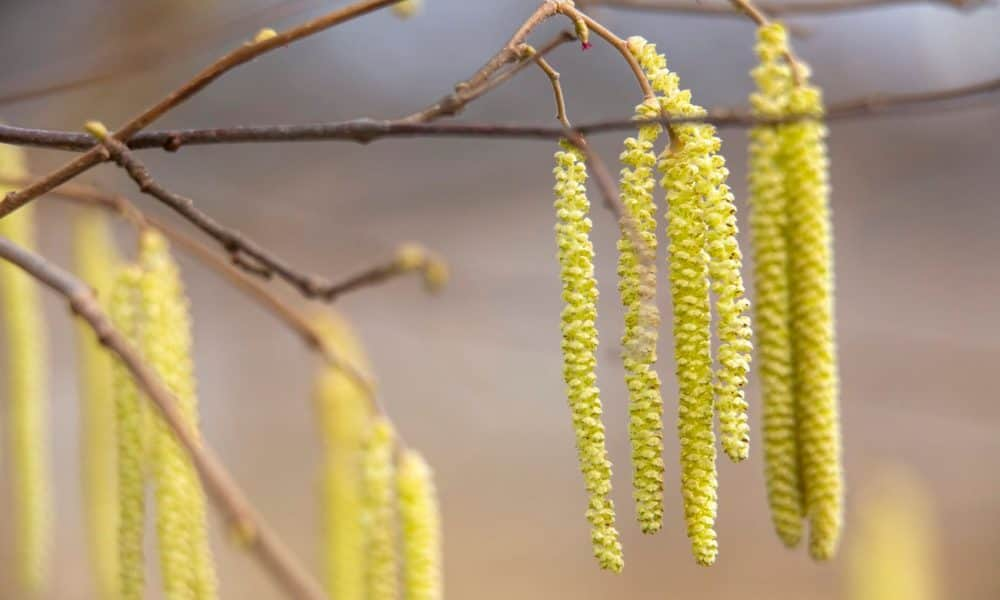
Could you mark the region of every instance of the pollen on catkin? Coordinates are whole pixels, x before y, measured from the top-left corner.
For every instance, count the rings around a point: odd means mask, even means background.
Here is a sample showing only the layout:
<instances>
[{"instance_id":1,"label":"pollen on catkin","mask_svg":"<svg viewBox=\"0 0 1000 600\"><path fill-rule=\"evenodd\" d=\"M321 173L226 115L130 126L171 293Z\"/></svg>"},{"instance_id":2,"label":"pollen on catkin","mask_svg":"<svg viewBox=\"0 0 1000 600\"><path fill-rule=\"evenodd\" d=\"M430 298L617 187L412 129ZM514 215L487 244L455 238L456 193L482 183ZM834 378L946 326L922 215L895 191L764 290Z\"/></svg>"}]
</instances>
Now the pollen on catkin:
<instances>
[{"instance_id":1,"label":"pollen on catkin","mask_svg":"<svg viewBox=\"0 0 1000 600\"><path fill-rule=\"evenodd\" d=\"M362 461L364 490L363 503L363 521L365 529L366 555L364 576L367 600L396 600L399 590L398 579L399 567L396 549L397 537L395 478L393 458L395 435L392 425L385 418L378 418L373 423L364 447Z\"/></svg>"},{"instance_id":2,"label":"pollen on catkin","mask_svg":"<svg viewBox=\"0 0 1000 600\"><path fill-rule=\"evenodd\" d=\"M14 265L5 261L0 266L0 297L5 324L8 362L5 370L9 396L9 410L7 422L12 463L13 517L16 549L15 564L18 585L23 595L39 593L44 586L48 573L51 520L47 419L46 378L47 355L45 322L38 287L32 277ZM30 248L35 244L33 211L30 205L0 220L0 234L15 243ZM0 175L10 178L24 177L27 173L23 153L19 148L0 144ZM12 190L6 186L0 186L0 195Z\"/></svg>"},{"instance_id":3,"label":"pollen on catkin","mask_svg":"<svg viewBox=\"0 0 1000 600\"><path fill-rule=\"evenodd\" d=\"M757 125L750 130L749 163L749 195L755 286L755 315L759 364L763 401L763 435L767 489L773 524L780 539L789 547L797 545L802 535L804 514L801 491L796 406L793 383L788 239L789 197L786 188L779 130L786 125ZM756 50L760 63L751 73L758 89L750 97L753 114L758 117L777 118L787 113L788 96L793 83L791 70L783 57L788 48L785 28L776 22L759 28Z\"/></svg>"},{"instance_id":4,"label":"pollen on catkin","mask_svg":"<svg viewBox=\"0 0 1000 600\"><path fill-rule=\"evenodd\" d=\"M166 596L171 600L210 600L215 598L217 585L207 533L205 498L196 472L186 452L162 417L157 416L154 437L156 516L161 568ZM167 242L157 231L146 230L140 239L141 286L141 327L142 347L146 359L178 401L178 408L193 432L198 430L197 402L191 354L190 319L187 302L177 268L170 254Z\"/></svg>"},{"instance_id":5,"label":"pollen on catkin","mask_svg":"<svg viewBox=\"0 0 1000 600\"><path fill-rule=\"evenodd\" d=\"M441 571L442 557L441 526L440 511L431 469L420 454L412 450L404 450L399 460L397 479L397 490L399 501L399 515L401 523L403 563L403 599L408 600L440 600L443 596Z\"/></svg>"},{"instance_id":6,"label":"pollen on catkin","mask_svg":"<svg viewBox=\"0 0 1000 600\"><path fill-rule=\"evenodd\" d=\"M315 382L315 397L324 444L323 491L324 549L326 587L329 597L341 600L365 600L365 536L363 504L364 498L361 458L365 441L368 437L371 420L371 402L363 385L342 369L332 365L324 365ZM367 361L359 342L343 318L325 313L314 322L324 342L342 360L350 361L355 368L367 368Z\"/></svg>"},{"instance_id":7,"label":"pollen on catkin","mask_svg":"<svg viewBox=\"0 0 1000 600\"><path fill-rule=\"evenodd\" d=\"M832 238L829 203L828 166L825 142L826 128L820 121L806 119L790 123L781 129L782 160L786 163L786 184L788 192L788 234L790 277L791 328L793 340L794 387L798 411L798 436L800 448L800 463L805 510L810 526L810 553L817 561L832 558L838 546L843 518L843 489L838 399L839 390L834 327ZM788 110L793 114L823 115L820 90L804 82L790 90Z\"/></svg>"},{"instance_id":8,"label":"pollen on catkin","mask_svg":"<svg viewBox=\"0 0 1000 600\"><path fill-rule=\"evenodd\" d=\"M106 600L115 600L119 597L118 550L115 536L108 533L118 531L118 506L116 458L115 409L113 378L113 357L100 344L91 328L82 322L77 322L79 372L82 404L82 454L89 549L99 597ZM79 276L94 289L101 305L107 308L119 258L105 216L92 208L78 213L74 225L74 256Z\"/></svg>"},{"instance_id":9,"label":"pollen on catkin","mask_svg":"<svg viewBox=\"0 0 1000 600\"><path fill-rule=\"evenodd\" d=\"M620 159L623 165L620 182L621 198L625 210L618 247L618 287L625 312L625 327L622 339L622 353L629 396L629 434L631 442L633 473L633 495L641 531L653 534L661 528L663 511L663 404L660 392L660 380L655 368L660 315L656 303L656 207L653 199L655 156L653 146L663 131L661 126L654 124L640 127L637 137L627 138ZM658 105L645 103L637 107L637 117L650 117L659 115ZM637 249L634 236L643 247Z\"/></svg>"},{"instance_id":10,"label":"pollen on catkin","mask_svg":"<svg viewBox=\"0 0 1000 600\"><path fill-rule=\"evenodd\" d=\"M120 600L141 600L144 596L145 572L144 548L145 512L145 487L147 469L148 407L129 371L119 360L112 363L112 376L117 458L117 560L119 576L118 591ZM139 313L141 270L136 266L128 266L121 270L115 279L109 299L109 314L116 329L132 343L139 347Z\"/></svg>"},{"instance_id":11,"label":"pollen on catkin","mask_svg":"<svg viewBox=\"0 0 1000 600\"><path fill-rule=\"evenodd\" d=\"M624 566L619 534L615 528L615 513L611 495L611 464L607 454L601 404L596 383L596 351L598 343L596 324L598 292L593 267L593 249L589 236L591 224L585 186L587 175L582 151L564 140L561 151L556 153L555 183L556 234L564 308L561 316L563 371L576 439L579 461L589 498L587 517L591 525L591 537L594 554L602 568L617 572Z\"/></svg>"}]
</instances>

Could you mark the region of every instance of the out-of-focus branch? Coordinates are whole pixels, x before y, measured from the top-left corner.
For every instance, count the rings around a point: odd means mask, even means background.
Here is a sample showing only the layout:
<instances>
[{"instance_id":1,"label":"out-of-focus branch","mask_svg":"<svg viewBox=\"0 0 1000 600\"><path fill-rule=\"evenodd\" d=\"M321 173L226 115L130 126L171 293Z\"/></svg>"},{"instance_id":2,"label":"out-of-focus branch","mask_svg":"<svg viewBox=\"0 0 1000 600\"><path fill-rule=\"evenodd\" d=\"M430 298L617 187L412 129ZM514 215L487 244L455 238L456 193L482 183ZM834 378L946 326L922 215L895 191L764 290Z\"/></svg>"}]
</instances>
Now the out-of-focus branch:
<instances>
[{"instance_id":1,"label":"out-of-focus branch","mask_svg":"<svg viewBox=\"0 0 1000 600\"><path fill-rule=\"evenodd\" d=\"M135 348L112 324L87 285L42 257L0 237L0 257L16 265L65 298L73 312L85 321L95 332L101 343L118 357L130 372L139 387L155 405L191 458L208 493L233 527L245 539L247 547L291 597L306 600L323 600L325 596L320 587L301 566L258 514L212 450L188 427L177 406L177 401L150 367L143 362Z\"/></svg>"},{"instance_id":2,"label":"out-of-focus branch","mask_svg":"<svg viewBox=\"0 0 1000 600\"><path fill-rule=\"evenodd\" d=\"M186 83L146 110L134 117L112 134L113 139L124 142L172 109L184 102L229 71L261 55L347 21L396 3L401 0L360 0L352 4L281 33L268 31L269 35L258 35L255 39L217 60ZM105 157L102 148L98 145L76 159L20 190L8 193L0 204L0 219L43 194L66 182L103 161Z\"/></svg>"},{"instance_id":3,"label":"out-of-focus branch","mask_svg":"<svg viewBox=\"0 0 1000 600\"><path fill-rule=\"evenodd\" d=\"M772 17L791 16L825 15L896 6L927 4L962 9L973 9L987 4L990 0L823 0L800 2L792 0L785 2L762 2L757 5L763 12ZM587 7L604 6L629 10L732 17L739 17L741 13L728 3L705 2L696 0L577 0L578 4Z\"/></svg>"}]
</instances>

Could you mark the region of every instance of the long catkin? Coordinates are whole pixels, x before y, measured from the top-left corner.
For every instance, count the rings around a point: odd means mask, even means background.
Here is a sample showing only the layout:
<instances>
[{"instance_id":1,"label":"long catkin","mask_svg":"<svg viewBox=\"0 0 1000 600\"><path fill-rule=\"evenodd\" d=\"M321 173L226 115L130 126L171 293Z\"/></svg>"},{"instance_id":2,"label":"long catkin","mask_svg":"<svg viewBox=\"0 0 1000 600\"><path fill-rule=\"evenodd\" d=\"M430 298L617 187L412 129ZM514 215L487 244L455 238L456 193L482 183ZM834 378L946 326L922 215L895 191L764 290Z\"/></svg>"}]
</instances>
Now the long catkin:
<instances>
[{"instance_id":1,"label":"long catkin","mask_svg":"<svg viewBox=\"0 0 1000 600\"><path fill-rule=\"evenodd\" d=\"M109 533L118 530L118 506L116 458L115 411L113 379L113 358L100 344L92 330L82 322L77 324L78 369L80 380L82 407L82 438L83 484L86 506L88 543L99 599L115 600L119 598L118 550L115 536ZM79 276L95 290L99 301L106 309L109 305L109 297L114 280L118 257L105 216L92 208L78 213L74 225L74 256Z\"/></svg>"},{"instance_id":2,"label":"long catkin","mask_svg":"<svg viewBox=\"0 0 1000 600\"><path fill-rule=\"evenodd\" d=\"M171 600L210 600L215 598L217 585L207 534L205 498L193 465L167 424L157 415L154 435L157 528L161 568L166 596ZM143 351L146 359L178 401L178 407L192 430L198 431L197 401L191 355L190 318L182 284L165 239L157 232L146 230L140 240L142 324L141 329Z\"/></svg>"},{"instance_id":3,"label":"long catkin","mask_svg":"<svg viewBox=\"0 0 1000 600\"><path fill-rule=\"evenodd\" d=\"M366 442L362 459L364 488L363 504L366 546L365 581L367 600L396 600L399 592L398 576L399 570L397 551L397 532L395 478L393 456L395 435L391 424L383 418L378 418L373 423L370 434Z\"/></svg>"},{"instance_id":4,"label":"long catkin","mask_svg":"<svg viewBox=\"0 0 1000 600\"><path fill-rule=\"evenodd\" d=\"M121 600L140 600L144 597L145 567L143 544L145 525L145 486L147 470L148 408L128 369L118 361L114 361L112 367L113 395L115 418L117 461L117 559L119 575L118 592ZM141 272L137 266L130 266L121 270L115 279L110 298L109 314L116 328L130 341L139 346L139 311Z\"/></svg>"},{"instance_id":5,"label":"long catkin","mask_svg":"<svg viewBox=\"0 0 1000 600\"><path fill-rule=\"evenodd\" d=\"M413 450L404 450L399 460L397 476L397 489L402 537L403 563L403 599L408 600L439 600L443 597L442 574L441 520L437 496L433 481L433 473L421 455Z\"/></svg>"},{"instance_id":6,"label":"long catkin","mask_svg":"<svg viewBox=\"0 0 1000 600\"><path fill-rule=\"evenodd\" d=\"M799 419L800 462L806 512L810 525L810 553L817 560L828 560L836 553L842 528L843 494L838 399L839 390L834 333L833 295L833 262L824 124L814 120L800 120L782 128L782 154L787 167L786 183L789 196L788 240L790 253L794 383ZM798 114L822 115L823 109L819 89L804 83L792 89L789 100L789 111Z\"/></svg>"},{"instance_id":7,"label":"long catkin","mask_svg":"<svg viewBox=\"0 0 1000 600\"><path fill-rule=\"evenodd\" d=\"M324 443L323 490L324 549L326 587L330 597L340 600L365 600L365 563L364 492L361 460L364 443L370 433L371 415L370 400L364 388L350 375L336 366L324 365L316 380L315 397ZM360 345L343 319L326 314L315 322L325 344L335 351L340 359L350 361L355 368L367 368L367 360Z\"/></svg>"},{"instance_id":8,"label":"long catkin","mask_svg":"<svg viewBox=\"0 0 1000 600\"><path fill-rule=\"evenodd\" d=\"M597 287L593 267L593 248L589 238L591 222L588 216L589 206L585 188L586 174L584 158L581 151L567 142L562 142L562 151L556 153L555 184L557 222L556 232L564 308L561 316L563 371L576 439L579 461L589 498L589 505L586 515L590 523L593 552L602 568L618 572L623 568L622 550L615 524L614 506L611 497L611 464L607 454L601 404L596 383L596 352L598 341L596 326Z\"/></svg>"},{"instance_id":9,"label":"long catkin","mask_svg":"<svg viewBox=\"0 0 1000 600\"><path fill-rule=\"evenodd\" d=\"M618 246L619 253L618 268L620 298L625 309L625 328L622 340L622 353L629 396L629 433L631 444L633 472L633 496L641 529L645 533L654 533L661 528L663 511L663 403L660 391L660 380L655 368L660 317L656 302L656 264L657 236L656 208L653 195L656 155L653 148L663 129L658 124L639 127L638 136L625 139L625 149L620 156L622 164L620 187L622 203L625 209ZM658 107L643 103L637 109L637 117L657 116ZM637 248L632 236L637 236L643 248Z\"/></svg>"},{"instance_id":10,"label":"long catkin","mask_svg":"<svg viewBox=\"0 0 1000 600\"><path fill-rule=\"evenodd\" d=\"M16 547L15 562L18 586L23 594L37 594L41 592L47 579L51 529L51 501L50 497L46 386L47 351L45 323L38 286L31 277L13 264L3 262L0 266L0 297L6 329L8 361L6 371L9 399L8 425L12 464L13 514ZM34 223L32 207L27 207L0 220L0 235L29 248L34 246ZM18 178L26 175L25 160L21 149L0 144L0 176ZM0 194L11 190L5 186L0 186Z\"/></svg>"},{"instance_id":11,"label":"long catkin","mask_svg":"<svg viewBox=\"0 0 1000 600\"><path fill-rule=\"evenodd\" d=\"M788 234L789 198L785 183L785 164L781 155L781 125L759 125L750 130L749 163L750 220L753 246L758 357L763 399L763 435L767 489L773 524L780 539L789 547L796 546L802 536L804 511L802 501L798 445L797 414L793 387ZM775 22L759 29L756 50L760 63L751 73L758 89L749 97L755 116L776 118L788 113L788 96L793 83L790 67L783 61L787 43L785 29Z\"/></svg>"}]
</instances>

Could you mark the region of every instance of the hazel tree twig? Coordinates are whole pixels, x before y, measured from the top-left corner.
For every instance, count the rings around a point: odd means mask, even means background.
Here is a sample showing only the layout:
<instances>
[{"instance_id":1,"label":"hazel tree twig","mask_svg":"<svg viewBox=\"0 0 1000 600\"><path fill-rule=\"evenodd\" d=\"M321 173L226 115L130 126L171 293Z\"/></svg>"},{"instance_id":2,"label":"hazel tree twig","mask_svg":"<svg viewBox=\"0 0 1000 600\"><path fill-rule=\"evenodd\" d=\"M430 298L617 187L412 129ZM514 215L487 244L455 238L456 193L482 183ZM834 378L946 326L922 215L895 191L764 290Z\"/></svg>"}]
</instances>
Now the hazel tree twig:
<instances>
[{"instance_id":1,"label":"hazel tree twig","mask_svg":"<svg viewBox=\"0 0 1000 600\"><path fill-rule=\"evenodd\" d=\"M220 58L156 104L134 117L111 135L117 141L125 141L171 110L193 96L227 72L263 54L347 21L396 3L401 0L360 0L355 3L283 32L271 35L261 36ZM79 157L24 188L8 193L0 204L0 219L36 198L95 166L105 159L103 152L98 145Z\"/></svg>"},{"instance_id":2,"label":"hazel tree twig","mask_svg":"<svg viewBox=\"0 0 1000 600\"><path fill-rule=\"evenodd\" d=\"M802 2L792 0L786 1L758 3L758 7L766 14L772 17L790 16L814 16L843 13L898 6L919 5L924 4L948 7L961 10L972 9L990 4L992 0L822 0ZM580 4L587 7L604 6L629 10L729 17L740 17L739 11L725 3L716 3L693 0L576 0Z\"/></svg>"},{"instance_id":3,"label":"hazel tree twig","mask_svg":"<svg viewBox=\"0 0 1000 600\"><path fill-rule=\"evenodd\" d=\"M88 285L41 257L0 236L0 257L16 265L48 287L65 297L72 311L92 328L101 344L118 357L132 375L137 385L155 405L192 460L208 493L234 529L240 533L250 551L292 598L304 600L324 600L325 596L317 582L303 569L280 540L256 512L238 486L212 450L191 431L177 407L177 401L154 372L140 357L136 349L112 324L100 307Z\"/></svg>"}]
</instances>

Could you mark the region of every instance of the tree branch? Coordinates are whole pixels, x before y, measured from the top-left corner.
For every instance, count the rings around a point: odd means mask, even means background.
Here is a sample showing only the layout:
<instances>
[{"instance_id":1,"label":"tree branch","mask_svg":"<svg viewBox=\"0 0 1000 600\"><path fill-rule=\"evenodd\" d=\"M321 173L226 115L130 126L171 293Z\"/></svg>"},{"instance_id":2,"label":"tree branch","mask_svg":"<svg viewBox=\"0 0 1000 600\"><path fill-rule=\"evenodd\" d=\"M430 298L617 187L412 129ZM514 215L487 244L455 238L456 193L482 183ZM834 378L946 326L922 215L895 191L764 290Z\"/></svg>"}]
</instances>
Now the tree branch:
<instances>
[{"instance_id":1,"label":"tree branch","mask_svg":"<svg viewBox=\"0 0 1000 600\"><path fill-rule=\"evenodd\" d=\"M42 257L0 237L0 257L18 266L50 288L66 298L72 311L93 329L102 345L115 354L128 369L139 387L155 405L192 460L210 496L235 530L244 535L247 547L291 597L307 600L323 600L325 596L320 587L296 561L285 546L256 512L215 454L187 425L177 407L177 401L150 367L143 362L135 348L113 325L101 308L87 285Z\"/></svg>"},{"instance_id":2,"label":"tree branch","mask_svg":"<svg viewBox=\"0 0 1000 600\"><path fill-rule=\"evenodd\" d=\"M758 3L758 8L771 17L792 16L824 15L896 6L928 4L949 7L962 10L977 8L988 4L991 0L820 0L803 2L792 1ZM576 0L585 7L602 6L629 10L729 17L739 17L741 13L729 4L705 2L694 0Z\"/></svg>"},{"instance_id":3,"label":"tree branch","mask_svg":"<svg viewBox=\"0 0 1000 600\"><path fill-rule=\"evenodd\" d=\"M401 0L362 0L279 34L259 37L222 57L156 104L134 117L111 135L117 140L125 141L175 107L181 104L229 71L265 53L376 10L396 3ZM0 219L23 206L32 200L91 168L104 160L104 155L99 146L94 148L21 190L8 193L0 205Z\"/></svg>"}]
</instances>

